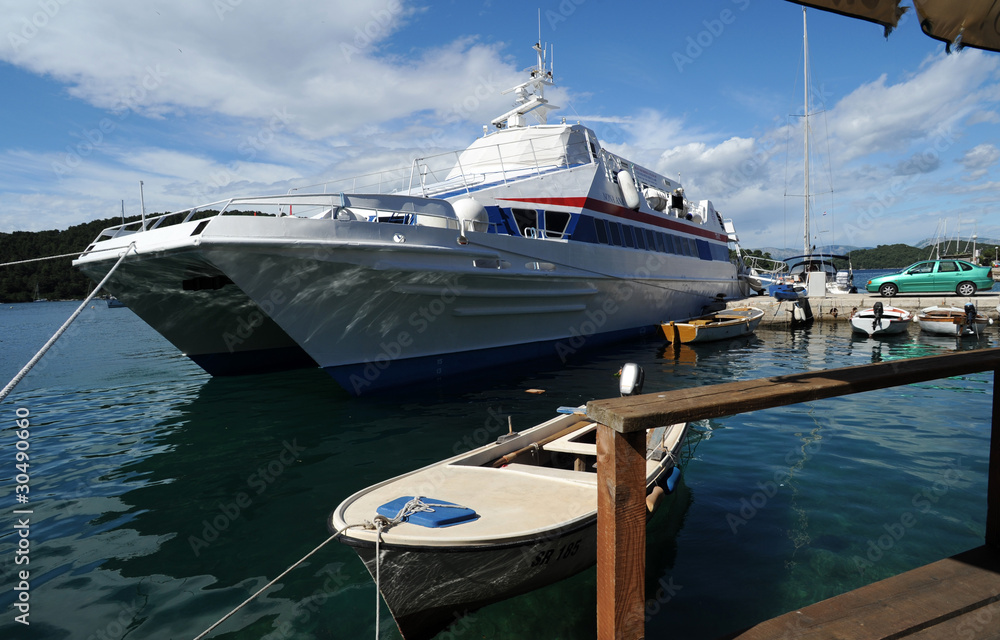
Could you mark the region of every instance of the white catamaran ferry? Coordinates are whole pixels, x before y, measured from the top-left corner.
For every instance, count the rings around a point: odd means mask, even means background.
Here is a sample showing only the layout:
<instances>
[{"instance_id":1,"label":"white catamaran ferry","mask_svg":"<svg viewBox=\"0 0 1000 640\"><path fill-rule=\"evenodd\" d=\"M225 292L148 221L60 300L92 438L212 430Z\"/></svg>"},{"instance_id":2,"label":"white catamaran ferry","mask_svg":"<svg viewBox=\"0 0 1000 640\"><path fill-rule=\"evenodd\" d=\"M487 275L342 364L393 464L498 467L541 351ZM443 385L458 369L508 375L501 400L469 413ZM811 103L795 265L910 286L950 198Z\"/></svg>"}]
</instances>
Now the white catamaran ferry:
<instances>
[{"instance_id":1,"label":"white catamaran ferry","mask_svg":"<svg viewBox=\"0 0 1000 640\"><path fill-rule=\"evenodd\" d=\"M129 252L105 288L213 376L321 366L353 395L388 386L431 380L552 353L564 358L577 350L655 330L662 322L699 316L711 302L740 294L737 266L729 261L727 228L709 200L689 201L679 183L604 149L592 130L580 124L548 124L544 88L554 83L544 48L536 43L537 62L525 82L513 88L514 108L492 121L493 128L462 151L416 159L407 169L323 184L278 195L234 198L106 229L73 263L97 282L104 277L124 251Z\"/></svg>"}]
</instances>

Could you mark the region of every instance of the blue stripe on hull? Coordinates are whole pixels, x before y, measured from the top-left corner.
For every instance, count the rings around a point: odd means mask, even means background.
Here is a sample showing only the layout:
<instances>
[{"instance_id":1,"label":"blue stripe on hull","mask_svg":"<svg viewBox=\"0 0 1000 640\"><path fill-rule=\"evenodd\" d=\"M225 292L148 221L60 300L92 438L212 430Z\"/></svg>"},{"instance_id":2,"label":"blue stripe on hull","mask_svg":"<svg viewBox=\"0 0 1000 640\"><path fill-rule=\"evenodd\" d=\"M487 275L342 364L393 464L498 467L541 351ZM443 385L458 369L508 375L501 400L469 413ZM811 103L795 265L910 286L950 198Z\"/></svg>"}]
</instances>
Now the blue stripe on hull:
<instances>
[{"instance_id":1,"label":"blue stripe on hull","mask_svg":"<svg viewBox=\"0 0 1000 640\"><path fill-rule=\"evenodd\" d=\"M551 360L553 364L563 364L577 353L587 349L645 335L651 335L659 328L642 326L629 329L586 336L576 336L553 341L546 341L414 358L396 360L386 355L373 361L357 364L323 367L346 391L355 396L399 386L434 384L444 379L487 370L494 374L497 367L502 367L529 360ZM467 379L455 380L458 384L471 382Z\"/></svg>"},{"instance_id":2,"label":"blue stripe on hull","mask_svg":"<svg viewBox=\"0 0 1000 640\"><path fill-rule=\"evenodd\" d=\"M304 351L297 346L224 353L188 355L189 358L213 376L229 376L257 374L318 367L317 363Z\"/></svg>"}]
</instances>

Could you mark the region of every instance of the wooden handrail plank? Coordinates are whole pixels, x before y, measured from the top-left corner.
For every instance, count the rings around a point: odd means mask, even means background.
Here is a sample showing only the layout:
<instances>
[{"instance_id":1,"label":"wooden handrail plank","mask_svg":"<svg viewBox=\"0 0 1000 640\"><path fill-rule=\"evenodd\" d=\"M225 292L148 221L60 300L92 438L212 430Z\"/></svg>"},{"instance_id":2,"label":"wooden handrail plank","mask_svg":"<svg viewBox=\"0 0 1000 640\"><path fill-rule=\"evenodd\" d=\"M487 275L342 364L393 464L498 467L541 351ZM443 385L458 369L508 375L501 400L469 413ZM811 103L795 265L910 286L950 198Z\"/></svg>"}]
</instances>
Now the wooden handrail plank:
<instances>
[{"instance_id":1,"label":"wooden handrail plank","mask_svg":"<svg viewBox=\"0 0 1000 640\"><path fill-rule=\"evenodd\" d=\"M623 433L641 430L659 425L724 416L932 380L983 371L1000 369L1000 349L990 348L955 353L743 381L617 398L591 401L587 404L587 417Z\"/></svg>"}]
</instances>

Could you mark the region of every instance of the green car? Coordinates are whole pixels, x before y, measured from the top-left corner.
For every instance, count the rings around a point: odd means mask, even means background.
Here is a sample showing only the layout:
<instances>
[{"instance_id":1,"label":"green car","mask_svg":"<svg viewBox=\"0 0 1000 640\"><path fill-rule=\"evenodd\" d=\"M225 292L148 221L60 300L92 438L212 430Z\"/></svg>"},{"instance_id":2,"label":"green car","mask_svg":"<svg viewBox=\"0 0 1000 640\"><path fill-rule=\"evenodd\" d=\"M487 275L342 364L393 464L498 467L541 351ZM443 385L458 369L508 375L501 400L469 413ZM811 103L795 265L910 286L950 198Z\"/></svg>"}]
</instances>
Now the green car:
<instances>
[{"instance_id":1,"label":"green car","mask_svg":"<svg viewBox=\"0 0 1000 640\"><path fill-rule=\"evenodd\" d=\"M962 260L943 259L918 262L898 272L874 278L867 282L866 290L871 293L877 292L886 297L891 297L899 293L940 292L954 292L960 296L972 296L980 289L990 290L994 286L990 268L977 266Z\"/></svg>"}]
</instances>

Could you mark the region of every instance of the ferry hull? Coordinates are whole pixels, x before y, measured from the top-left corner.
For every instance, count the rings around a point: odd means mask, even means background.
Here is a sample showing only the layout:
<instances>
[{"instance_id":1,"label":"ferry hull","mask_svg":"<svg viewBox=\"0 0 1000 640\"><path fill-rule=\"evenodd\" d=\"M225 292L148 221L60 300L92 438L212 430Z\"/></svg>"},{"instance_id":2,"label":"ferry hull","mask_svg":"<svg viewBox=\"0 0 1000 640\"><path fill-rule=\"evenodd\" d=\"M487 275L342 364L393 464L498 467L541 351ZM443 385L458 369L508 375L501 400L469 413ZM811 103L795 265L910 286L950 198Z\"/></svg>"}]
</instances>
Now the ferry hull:
<instances>
[{"instance_id":1,"label":"ferry hull","mask_svg":"<svg viewBox=\"0 0 1000 640\"><path fill-rule=\"evenodd\" d=\"M334 236L303 233L308 227L290 231L297 220L272 219L260 222L259 236L250 237L245 230L239 243L220 237L216 243L210 226L200 244L206 260L217 266L311 357L353 395L410 382L431 380L524 359L549 356L565 359L580 350L654 330L663 320L696 316L715 296L737 296L739 283L731 263L678 256L659 256L618 248L469 232L466 246L456 246L456 230L361 223L373 235L344 241ZM616 265L616 272L600 272L588 265ZM385 239L405 234L402 244ZM627 274L650 273L640 280ZM266 239L278 236L280 245Z\"/></svg>"}]
</instances>

